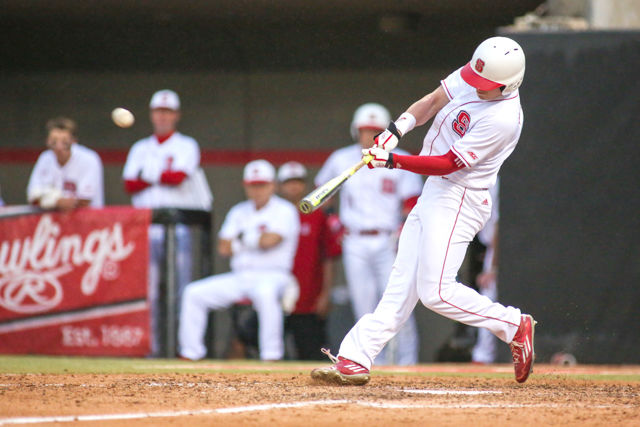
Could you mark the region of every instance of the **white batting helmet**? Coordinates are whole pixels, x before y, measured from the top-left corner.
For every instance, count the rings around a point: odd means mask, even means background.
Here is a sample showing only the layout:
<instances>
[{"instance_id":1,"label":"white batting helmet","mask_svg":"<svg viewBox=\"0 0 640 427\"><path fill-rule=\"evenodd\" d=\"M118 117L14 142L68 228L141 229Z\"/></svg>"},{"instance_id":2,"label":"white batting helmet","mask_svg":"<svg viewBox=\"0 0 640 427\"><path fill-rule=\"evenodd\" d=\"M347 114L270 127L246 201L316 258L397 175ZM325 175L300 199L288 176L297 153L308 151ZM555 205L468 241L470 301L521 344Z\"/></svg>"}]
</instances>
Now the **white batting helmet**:
<instances>
[{"instance_id":1,"label":"white batting helmet","mask_svg":"<svg viewBox=\"0 0 640 427\"><path fill-rule=\"evenodd\" d=\"M386 128L391 120L390 112L382 105L375 103L367 103L362 105L355 111L351 125L351 134L354 140L358 140L358 131L361 129L373 129L382 131Z\"/></svg>"},{"instance_id":2,"label":"white batting helmet","mask_svg":"<svg viewBox=\"0 0 640 427\"><path fill-rule=\"evenodd\" d=\"M461 77L470 85L481 90L491 90L505 85L502 95L507 95L517 89L522 83L525 71L525 58L524 51L518 43L508 37L492 37L482 42L476 49L470 62L461 69Z\"/></svg>"}]
</instances>

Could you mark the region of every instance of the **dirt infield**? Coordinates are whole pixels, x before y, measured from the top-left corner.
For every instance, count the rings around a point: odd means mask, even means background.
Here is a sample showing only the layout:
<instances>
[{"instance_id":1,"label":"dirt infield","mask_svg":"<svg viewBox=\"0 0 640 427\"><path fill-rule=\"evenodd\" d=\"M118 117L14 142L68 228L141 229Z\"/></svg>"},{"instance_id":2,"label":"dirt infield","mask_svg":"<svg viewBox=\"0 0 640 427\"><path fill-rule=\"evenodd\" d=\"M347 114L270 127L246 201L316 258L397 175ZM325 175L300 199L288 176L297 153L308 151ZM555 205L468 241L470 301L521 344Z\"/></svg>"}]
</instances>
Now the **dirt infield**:
<instances>
[{"instance_id":1,"label":"dirt infield","mask_svg":"<svg viewBox=\"0 0 640 427\"><path fill-rule=\"evenodd\" d=\"M225 373L216 365L197 364L198 369L209 368L211 373L92 374L0 374L0 425L170 425L174 426L243 425L325 426L329 424L350 425L475 425L479 426L524 425L640 425L640 367L584 367L562 368L541 365L525 385L519 385L509 376L510 366L444 365L426 365L408 369L388 368L374 372L371 383L363 387L331 387L314 384L308 375L309 365L265 368L256 373L256 366L224 365ZM635 379L630 381L614 379L632 374ZM605 372L608 376L597 377L598 372Z\"/></svg>"}]
</instances>

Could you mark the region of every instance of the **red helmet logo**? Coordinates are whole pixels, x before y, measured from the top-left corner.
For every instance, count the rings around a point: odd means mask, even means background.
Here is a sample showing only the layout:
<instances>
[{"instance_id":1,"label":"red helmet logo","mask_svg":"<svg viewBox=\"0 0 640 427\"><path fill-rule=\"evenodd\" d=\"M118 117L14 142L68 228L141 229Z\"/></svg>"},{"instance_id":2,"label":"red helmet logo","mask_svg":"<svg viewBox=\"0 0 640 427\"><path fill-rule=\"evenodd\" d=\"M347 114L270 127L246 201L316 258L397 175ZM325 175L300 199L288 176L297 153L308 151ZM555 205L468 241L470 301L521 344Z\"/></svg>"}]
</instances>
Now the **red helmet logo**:
<instances>
[{"instance_id":1,"label":"red helmet logo","mask_svg":"<svg viewBox=\"0 0 640 427\"><path fill-rule=\"evenodd\" d=\"M480 73L482 72L485 64L483 60L478 58L475 64L475 70Z\"/></svg>"}]
</instances>

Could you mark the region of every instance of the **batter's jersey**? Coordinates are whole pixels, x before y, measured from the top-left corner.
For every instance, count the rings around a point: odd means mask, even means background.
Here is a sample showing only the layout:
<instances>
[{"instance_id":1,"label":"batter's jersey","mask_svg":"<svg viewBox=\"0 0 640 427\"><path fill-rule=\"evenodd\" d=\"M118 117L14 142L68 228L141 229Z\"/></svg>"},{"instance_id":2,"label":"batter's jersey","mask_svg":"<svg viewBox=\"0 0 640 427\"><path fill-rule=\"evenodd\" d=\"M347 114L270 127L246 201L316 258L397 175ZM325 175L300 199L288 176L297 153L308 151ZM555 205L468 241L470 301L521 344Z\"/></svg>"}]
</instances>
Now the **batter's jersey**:
<instances>
[{"instance_id":1,"label":"batter's jersey","mask_svg":"<svg viewBox=\"0 0 640 427\"><path fill-rule=\"evenodd\" d=\"M299 297L293 314L306 314L314 311L317 299L322 290L324 275L324 261L328 258L336 257L341 254L339 239L340 230L335 229L329 225L327 215L320 209L308 214L300 214L300 232L298 246L294 262L293 273L299 283Z\"/></svg>"},{"instance_id":2,"label":"batter's jersey","mask_svg":"<svg viewBox=\"0 0 640 427\"><path fill-rule=\"evenodd\" d=\"M425 138L420 155L443 155L451 150L462 160L466 167L447 175L450 180L468 188L488 188L493 185L501 165L516 147L522 128L524 119L518 91L494 100L482 100L477 95L476 89L463 81L459 69L440 82L450 102L438 112Z\"/></svg>"},{"instance_id":3,"label":"batter's jersey","mask_svg":"<svg viewBox=\"0 0 640 427\"><path fill-rule=\"evenodd\" d=\"M123 172L123 180L135 180L139 177L143 167L151 167L160 171L174 170L183 172L188 176L178 185L172 185L154 184L132 195L132 205L136 207L155 208L176 208L210 210L213 198L204 173L200 167L200 150L197 142L191 137L182 134L175 131L166 141L159 143L155 135L137 141L129 151Z\"/></svg>"},{"instance_id":4,"label":"batter's jersey","mask_svg":"<svg viewBox=\"0 0 640 427\"><path fill-rule=\"evenodd\" d=\"M100 157L95 151L74 142L71 146L71 156L65 165L60 165L53 151L49 149L40 154L29 179L27 194L51 188L62 190L62 197L71 197L90 201L89 206L94 207L102 207L104 203L103 167Z\"/></svg>"},{"instance_id":5,"label":"batter's jersey","mask_svg":"<svg viewBox=\"0 0 640 427\"><path fill-rule=\"evenodd\" d=\"M370 169L363 167L360 171L347 180L340 191L340 219L345 228L351 232L356 232L366 230L379 230L394 231L398 229L402 222L402 207L405 200L420 195L423 184L422 178L418 175L404 170L380 168ZM355 164L362 158L362 148L358 143L337 150L331 154L314 179L317 186L321 185ZM394 153L405 155L409 154L403 150L397 149Z\"/></svg>"},{"instance_id":6,"label":"batter's jersey","mask_svg":"<svg viewBox=\"0 0 640 427\"><path fill-rule=\"evenodd\" d=\"M261 209L257 210L253 201L247 200L240 203L231 208L226 217L219 233L219 239L232 240L245 233L267 232L279 234L283 238L279 244L269 249L249 248L242 246L232 255L230 263L231 270L237 272L259 269L291 271L298 243L298 238L300 227L299 217L296 209L293 204L277 196L273 195Z\"/></svg>"}]
</instances>

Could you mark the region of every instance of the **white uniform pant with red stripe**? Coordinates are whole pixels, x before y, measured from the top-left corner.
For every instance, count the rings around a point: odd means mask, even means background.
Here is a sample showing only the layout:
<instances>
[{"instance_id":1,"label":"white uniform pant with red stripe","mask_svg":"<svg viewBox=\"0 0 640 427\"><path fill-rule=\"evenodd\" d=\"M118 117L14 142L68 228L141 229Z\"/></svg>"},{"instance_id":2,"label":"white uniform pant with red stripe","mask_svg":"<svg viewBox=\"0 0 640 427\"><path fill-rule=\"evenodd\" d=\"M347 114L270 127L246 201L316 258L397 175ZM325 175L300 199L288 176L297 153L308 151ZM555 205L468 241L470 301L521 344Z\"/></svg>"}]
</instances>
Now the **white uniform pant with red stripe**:
<instances>
[{"instance_id":1,"label":"white uniform pant with red stripe","mask_svg":"<svg viewBox=\"0 0 640 427\"><path fill-rule=\"evenodd\" d=\"M362 317L345 337L340 348L339 355L356 362L370 369L376 356L407 320L419 300L428 308L451 319L473 326L486 328L504 342L510 343L520 324L520 310L497 303L456 281L456 276L465 255L468 244L489 218L491 211L491 199L488 191L468 189L439 177L432 177L427 180L422 195L406 221L400 237L398 252L385 292L375 311Z\"/></svg>"},{"instance_id":2,"label":"white uniform pant with red stripe","mask_svg":"<svg viewBox=\"0 0 640 427\"><path fill-rule=\"evenodd\" d=\"M391 233L382 233L374 236L350 235L344 237L343 244L343 265L351 301L352 310L356 320L369 313L374 311L384 292L396 254L396 242ZM389 345L376 356L376 365L415 365L418 361L418 353L419 339L415 320L412 314L397 333Z\"/></svg>"}]
</instances>

